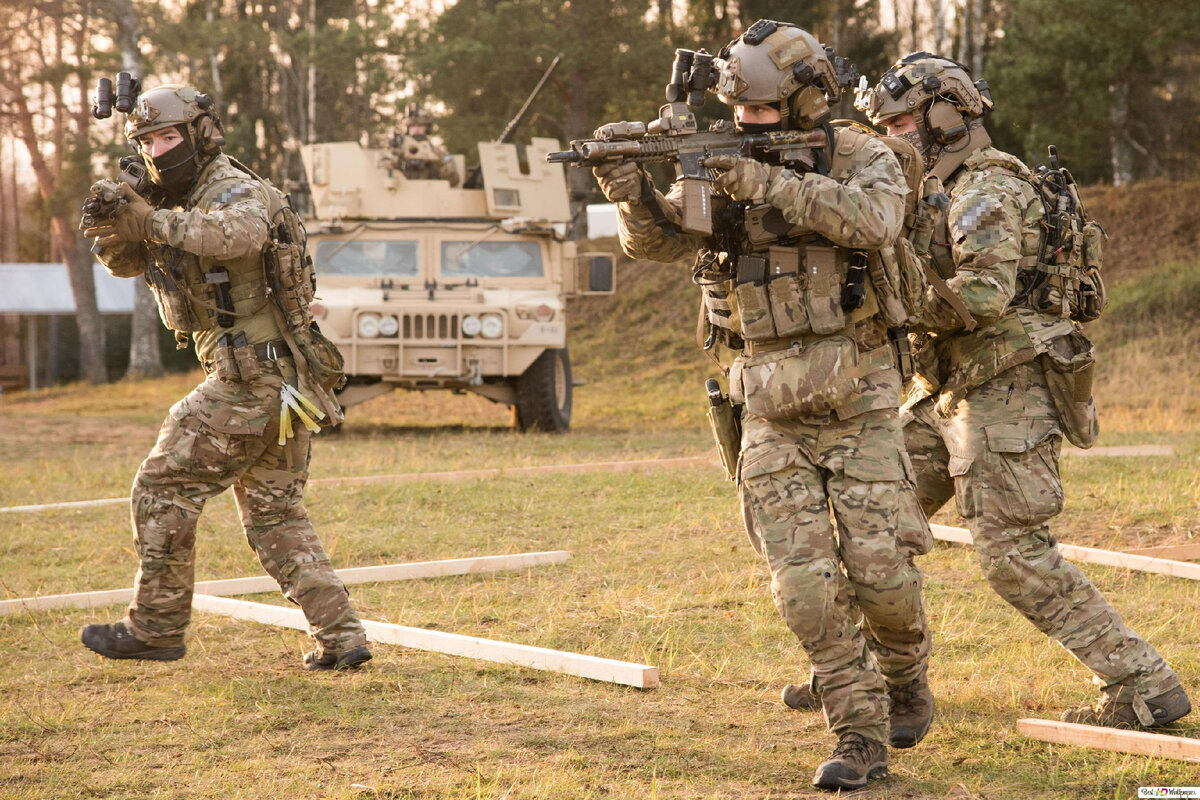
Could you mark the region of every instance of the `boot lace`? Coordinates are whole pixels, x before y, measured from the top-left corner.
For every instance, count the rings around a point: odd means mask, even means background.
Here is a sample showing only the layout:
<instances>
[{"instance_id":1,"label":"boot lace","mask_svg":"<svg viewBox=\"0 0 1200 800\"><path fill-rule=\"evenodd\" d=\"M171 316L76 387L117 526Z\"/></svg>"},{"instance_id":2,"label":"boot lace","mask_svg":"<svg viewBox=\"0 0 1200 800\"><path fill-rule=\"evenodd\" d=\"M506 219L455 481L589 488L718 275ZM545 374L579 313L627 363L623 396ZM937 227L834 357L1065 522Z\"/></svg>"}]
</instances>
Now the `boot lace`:
<instances>
[{"instance_id":1,"label":"boot lace","mask_svg":"<svg viewBox=\"0 0 1200 800\"><path fill-rule=\"evenodd\" d=\"M850 759L865 760L869 749L868 740L859 734L853 733L848 733L839 739L831 758L835 760L841 757Z\"/></svg>"}]
</instances>

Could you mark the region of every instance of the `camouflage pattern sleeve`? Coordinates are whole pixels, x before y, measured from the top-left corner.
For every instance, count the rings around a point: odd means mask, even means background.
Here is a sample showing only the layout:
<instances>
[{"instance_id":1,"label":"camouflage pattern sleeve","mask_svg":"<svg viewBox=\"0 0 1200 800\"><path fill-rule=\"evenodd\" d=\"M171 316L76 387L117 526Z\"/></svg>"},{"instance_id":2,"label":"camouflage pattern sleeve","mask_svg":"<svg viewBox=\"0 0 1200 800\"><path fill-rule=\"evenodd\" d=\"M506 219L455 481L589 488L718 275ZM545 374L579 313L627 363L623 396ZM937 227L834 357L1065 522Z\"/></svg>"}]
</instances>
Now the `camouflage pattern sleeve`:
<instances>
[{"instance_id":1,"label":"camouflage pattern sleeve","mask_svg":"<svg viewBox=\"0 0 1200 800\"><path fill-rule=\"evenodd\" d=\"M972 316L981 324L1000 318L1015 294L1017 267L1022 254L1023 219L1026 206L1024 183L1014 176L996 172L987 172L980 176L958 181L962 189L952 192L947 218L955 275L945 282L959 296ZM951 331L963 327L962 320L949 304L929 288L923 312L916 319L916 327L930 331Z\"/></svg>"},{"instance_id":2,"label":"camouflage pattern sleeve","mask_svg":"<svg viewBox=\"0 0 1200 800\"><path fill-rule=\"evenodd\" d=\"M96 250L97 259L113 277L124 278L135 277L144 273L149 260L149 254L143 242L127 242L117 241L109 245L99 245Z\"/></svg>"},{"instance_id":3,"label":"camouflage pattern sleeve","mask_svg":"<svg viewBox=\"0 0 1200 800\"><path fill-rule=\"evenodd\" d=\"M781 210L788 222L804 225L810 230L842 246L872 250L880 249L895 240L901 230L907 186L899 164L887 146L880 142L868 141L855 155L848 178L842 184L830 177L814 173L799 175L790 170L784 170L772 180L767 192L766 201Z\"/></svg>"},{"instance_id":4,"label":"camouflage pattern sleeve","mask_svg":"<svg viewBox=\"0 0 1200 800\"><path fill-rule=\"evenodd\" d=\"M241 257L263 249L267 243L269 234L268 215L269 199L264 188L247 175L217 180L207 186L193 208L183 211L160 210L155 212L151 227L154 240L200 256L224 260Z\"/></svg>"},{"instance_id":5,"label":"camouflage pattern sleeve","mask_svg":"<svg viewBox=\"0 0 1200 800\"><path fill-rule=\"evenodd\" d=\"M667 234L656 225L652 213L640 202L622 202L617 204L618 234L624 252L631 257L663 262L670 262L693 256L699 250L706 246L706 238L680 231L673 235ZM666 218L677 225L681 222L682 185L677 181L665 196L656 190L655 194Z\"/></svg>"}]
</instances>

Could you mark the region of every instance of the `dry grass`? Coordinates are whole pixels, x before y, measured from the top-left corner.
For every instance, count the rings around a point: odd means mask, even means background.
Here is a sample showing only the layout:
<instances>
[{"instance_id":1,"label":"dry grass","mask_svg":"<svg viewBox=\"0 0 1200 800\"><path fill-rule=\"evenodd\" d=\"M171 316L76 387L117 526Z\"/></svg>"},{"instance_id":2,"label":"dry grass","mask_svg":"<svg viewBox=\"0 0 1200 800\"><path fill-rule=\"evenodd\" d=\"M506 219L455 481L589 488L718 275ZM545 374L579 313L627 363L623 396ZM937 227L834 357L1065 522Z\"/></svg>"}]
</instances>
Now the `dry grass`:
<instances>
[{"instance_id":1,"label":"dry grass","mask_svg":"<svg viewBox=\"0 0 1200 800\"><path fill-rule=\"evenodd\" d=\"M306 674L298 666L304 635L200 613L193 621L185 660L168 664L106 662L84 651L76 636L80 624L119 617L123 609L41 612L0 618L0 798L547 798L809 798L808 777L833 744L818 716L787 711L776 700L780 686L806 673L804 654L779 621L766 589L766 574L741 532L732 488L713 466L640 473L522 475L481 481L316 485L306 501L337 566L564 548L573 551L571 562L527 571L355 587L354 599L366 617L658 665L664 682L651 692L380 645L370 666L351 674ZM395 394L357 408L341 435L320 437L314 449L314 478L707 454L712 444L702 421L702 381L710 371L690 348L694 294L677 273L625 264L623 298L576 304L575 365L589 383L577 390L574 430L568 436L516 435L502 410L477 398ZM1128 798L1147 785L1196 785L1195 765L1036 743L1016 735L1013 722L1020 716L1048 717L1093 695L1084 669L993 595L967 548L940 545L921 561L936 649L930 675L939 701L939 721L918 749L893 753L891 779L860 794L872 798ZM1161 415L1150 418L1106 368L1098 391L1106 411L1124 401L1130 411L1108 415L1102 444L1173 443L1175 457L1064 459L1068 509L1056 528L1066 541L1112 547L1188 541L1200 532L1200 426L1193 422L1194 361L1177 361L1139 318L1154 302L1118 303L1096 336L1131 385L1159 398ZM0 505L122 496L165 411L196 375L130 385L67 388L0 399L0 439L9 445L0 473ZM134 567L125 506L0 515L0 597L128 586ZM1089 566L1087 571L1129 622L1163 652L1193 690L1200 686L1200 583ZM231 500L214 499L200 523L198 578L256 575L260 570L241 536ZM1174 732L1200 737L1200 721L1189 720ZM1157 299L1183 291L1162 276Z\"/></svg>"}]
</instances>

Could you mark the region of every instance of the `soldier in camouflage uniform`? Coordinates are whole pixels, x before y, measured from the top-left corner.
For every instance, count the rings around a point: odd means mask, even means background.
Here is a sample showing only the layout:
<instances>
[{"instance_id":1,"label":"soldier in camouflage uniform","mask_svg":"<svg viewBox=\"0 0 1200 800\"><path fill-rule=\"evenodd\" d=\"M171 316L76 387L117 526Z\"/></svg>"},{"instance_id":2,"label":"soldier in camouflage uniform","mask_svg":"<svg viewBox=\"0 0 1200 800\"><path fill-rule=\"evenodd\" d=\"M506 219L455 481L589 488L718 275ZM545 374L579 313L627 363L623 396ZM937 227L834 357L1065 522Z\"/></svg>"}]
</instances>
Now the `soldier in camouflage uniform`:
<instances>
[{"instance_id":1,"label":"soldier in camouflage uniform","mask_svg":"<svg viewBox=\"0 0 1200 800\"><path fill-rule=\"evenodd\" d=\"M104 266L116 277L144 277L157 299L163 320L184 348L189 330L208 378L169 411L155 446L136 474L131 496L135 546L141 562L127 616L117 623L86 625L81 634L85 646L109 658L173 660L183 657L194 584L194 546L197 521L206 501L232 486L248 542L288 599L302 607L318 646L303 659L306 669L330 669L358 665L371 658L363 629L301 503L309 470L310 430L297 423L292 439L280 434L282 389L297 384L296 367L264 276L264 251L269 243L271 189L221 152L221 126L210 98L187 86L167 85L142 93L126 121L126 135L138 149L162 198L157 209L125 184L96 185L120 198L116 213L85 230Z\"/></svg>"},{"instance_id":2,"label":"soldier in camouflage uniform","mask_svg":"<svg viewBox=\"0 0 1200 800\"><path fill-rule=\"evenodd\" d=\"M1191 706L1177 676L1152 646L1132 630L1080 570L1062 557L1047 523L1064 507L1057 460L1063 435L1085 448L1094 442L1098 427L1089 385L1074 384L1075 402L1066 404L1051 389L1062 377L1050 357L1090 355L1091 346L1073 320L1068 297L1030 290L1045 283L1037 274L1063 274L1040 261L1043 210L1026 164L991 146L981 118L993 105L985 82L974 83L961 63L917 52L897 62L858 104L875 123L916 144L924 155L927 191L932 177L943 183L948 205L934 219L929 257L944 284L929 289L926 306L914 325L923 343L915 358L919 366L904 409L906 446L917 473L917 491L926 514L932 515L953 496L970 529L982 570L993 589L1042 631L1057 640L1091 670L1102 694L1096 706L1067 711L1062 718L1077 723L1153 728L1187 715Z\"/></svg>"},{"instance_id":3,"label":"soldier in camouflage uniform","mask_svg":"<svg viewBox=\"0 0 1200 800\"><path fill-rule=\"evenodd\" d=\"M452 187L459 185L460 177L452 157L439 145L429 138L433 131L433 117L414 103L409 106L400 130L393 136L392 148L394 156L394 167L400 170L406 178L427 180L436 179L448 181Z\"/></svg>"},{"instance_id":4,"label":"soldier in camouflage uniform","mask_svg":"<svg viewBox=\"0 0 1200 800\"><path fill-rule=\"evenodd\" d=\"M910 557L929 548L929 531L901 538L900 507L917 508L898 417L900 379L872 289L854 278L864 259L894 240L900 228L906 189L898 162L886 146L859 131L829 130L829 155L810 152L780 164L727 156L710 157L705 165L716 173L711 238L681 231L683 192L678 181L664 197L633 162L597 166L595 176L607 197L618 204L620 240L629 256L667 262L695 255L713 335L740 353L730 371L730 398L745 405L738 481L746 527L756 550L768 560L775 605L811 659L813 686L838 743L831 758L819 766L812 783L825 789L854 788L887 774L887 741L898 747L913 746L926 732L934 714L925 674L930 643L921 596L922 576ZM722 50L718 59L720 100L733 107L740 130L820 129L841 91L828 51L810 34L792 25L763 20ZM856 285L866 293L860 306L842 299ZM762 218L779 235L757 236ZM889 693L900 691L910 702L889 704ZM863 633L881 643L873 656Z\"/></svg>"}]
</instances>

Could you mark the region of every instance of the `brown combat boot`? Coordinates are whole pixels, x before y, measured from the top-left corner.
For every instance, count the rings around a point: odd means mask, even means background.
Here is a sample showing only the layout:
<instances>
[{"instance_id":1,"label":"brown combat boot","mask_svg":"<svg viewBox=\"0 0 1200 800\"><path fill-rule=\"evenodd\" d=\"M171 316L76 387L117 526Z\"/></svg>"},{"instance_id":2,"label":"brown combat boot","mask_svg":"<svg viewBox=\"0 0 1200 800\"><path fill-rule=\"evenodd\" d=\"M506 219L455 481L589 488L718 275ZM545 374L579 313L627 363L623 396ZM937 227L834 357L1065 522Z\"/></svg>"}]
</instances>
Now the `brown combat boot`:
<instances>
[{"instance_id":1,"label":"brown combat boot","mask_svg":"<svg viewBox=\"0 0 1200 800\"><path fill-rule=\"evenodd\" d=\"M883 743L869 739L857 733L850 732L842 735L831 757L819 766L812 781L813 786L826 790L855 789L865 786L869 779L883 778L888 774L887 761L887 749Z\"/></svg>"},{"instance_id":2,"label":"brown combat boot","mask_svg":"<svg viewBox=\"0 0 1200 800\"><path fill-rule=\"evenodd\" d=\"M1179 719L1191 712L1191 702L1180 684L1155 697L1147 699L1145 703L1152 721L1140 719L1133 703L1114 699L1105 693L1094 706L1082 706L1065 711L1061 717L1062 721L1079 724L1128 729L1142 729L1157 728Z\"/></svg>"},{"instance_id":3,"label":"brown combat boot","mask_svg":"<svg viewBox=\"0 0 1200 800\"><path fill-rule=\"evenodd\" d=\"M926 673L923 671L918 677L905 684L887 689L890 700L889 725L889 746L899 749L911 748L923 739L930 727L934 717L934 699L929 686Z\"/></svg>"},{"instance_id":4,"label":"brown combat boot","mask_svg":"<svg viewBox=\"0 0 1200 800\"><path fill-rule=\"evenodd\" d=\"M310 670L337 670L357 667L373 658L367 645L362 645L340 653L323 652L316 650L305 653L303 660L304 668Z\"/></svg>"},{"instance_id":5,"label":"brown combat boot","mask_svg":"<svg viewBox=\"0 0 1200 800\"><path fill-rule=\"evenodd\" d=\"M796 710L807 711L818 711L822 708L820 698L813 692L808 684L786 684L781 693L781 700L788 707Z\"/></svg>"},{"instance_id":6,"label":"brown combat boot","mask_svg":"<svg viewBox=\"0 0 1200 800\"><path fill-rule=\"evenodd\" d=\"M185 653L185 646L169 647L158 647L150 645L136 638L123 621L110 624L91 624L81 628L81 641L87 648L107 658L169 661L181 659Z\"/></svg>"}]
</instances>

